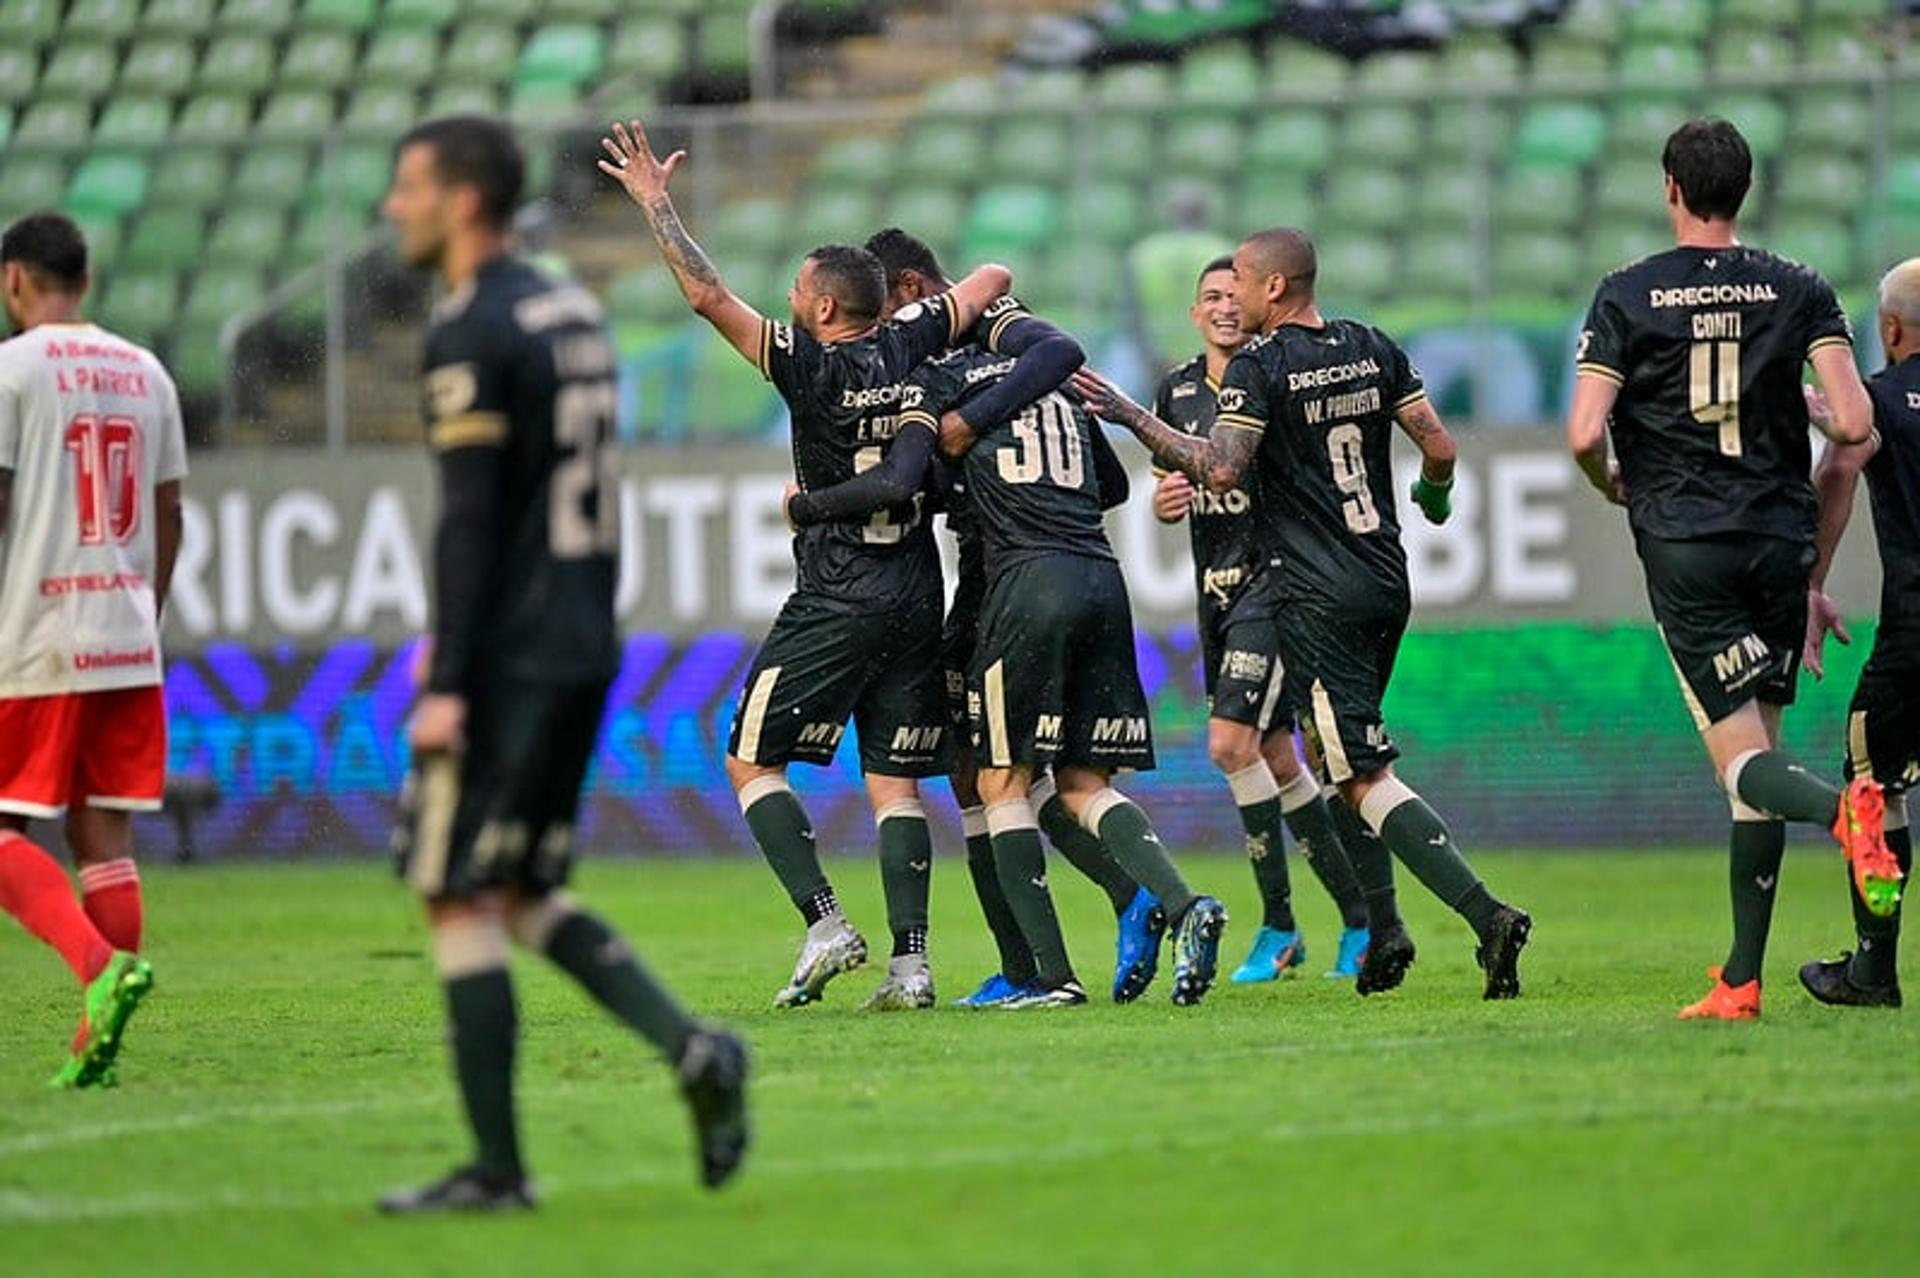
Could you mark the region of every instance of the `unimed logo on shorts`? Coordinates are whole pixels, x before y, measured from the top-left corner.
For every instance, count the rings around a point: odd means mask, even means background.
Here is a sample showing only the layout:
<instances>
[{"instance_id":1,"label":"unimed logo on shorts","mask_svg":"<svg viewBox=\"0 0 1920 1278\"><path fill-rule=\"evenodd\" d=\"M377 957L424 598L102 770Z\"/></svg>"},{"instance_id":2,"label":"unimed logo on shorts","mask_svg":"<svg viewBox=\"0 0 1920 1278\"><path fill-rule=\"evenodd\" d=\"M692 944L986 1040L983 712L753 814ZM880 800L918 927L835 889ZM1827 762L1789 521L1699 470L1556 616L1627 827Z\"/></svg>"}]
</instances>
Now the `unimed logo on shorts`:
<instances>
[{"instance_id":1,"label":"unimed logo on shorts","mask_svg":"<svg viewBox=\"0 0 1920 1278\"><path fill-rule=\"evenodd\" d=\"M1103 717L1096 719L1092 739L1097 743L1113 743L1140 744L1146 742L1148 735L1147 720L1143 717Z\"/></svg>"}]
</instances>

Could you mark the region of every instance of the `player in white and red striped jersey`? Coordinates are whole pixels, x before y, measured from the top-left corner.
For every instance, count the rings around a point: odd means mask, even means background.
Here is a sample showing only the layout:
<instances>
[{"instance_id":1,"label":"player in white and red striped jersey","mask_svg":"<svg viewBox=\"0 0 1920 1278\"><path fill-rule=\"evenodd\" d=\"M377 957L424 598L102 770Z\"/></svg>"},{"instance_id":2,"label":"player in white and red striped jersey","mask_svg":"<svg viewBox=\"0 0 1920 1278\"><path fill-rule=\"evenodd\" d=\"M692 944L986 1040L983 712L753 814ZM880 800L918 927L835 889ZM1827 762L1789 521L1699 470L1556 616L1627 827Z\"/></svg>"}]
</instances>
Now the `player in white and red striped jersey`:
<instances>
[{"instance_id":1,"label":"player in white and red striped jersey","mask_svg":"<svg viewBox=\"0 0 1920 1278\"><path fill-rule=\"evenodd\" d=\"M73 221L55 212L21 217L0 236L0 283L14 336L0 345L0 907L60 953L86 989L85 1017L57 1086L109 1084L125 1023L153 982L151 967L138 956L143 909L131 849L131 813L160 809L165 779L166 731L158 621L181 537L180 486L186 471L184 431L174 383L155 355L81 318L88 281L86 241ZM62 816L82 877L82 900L77 902L63 868L26 836L29 820Z\"/></svg>"}]
</instances>

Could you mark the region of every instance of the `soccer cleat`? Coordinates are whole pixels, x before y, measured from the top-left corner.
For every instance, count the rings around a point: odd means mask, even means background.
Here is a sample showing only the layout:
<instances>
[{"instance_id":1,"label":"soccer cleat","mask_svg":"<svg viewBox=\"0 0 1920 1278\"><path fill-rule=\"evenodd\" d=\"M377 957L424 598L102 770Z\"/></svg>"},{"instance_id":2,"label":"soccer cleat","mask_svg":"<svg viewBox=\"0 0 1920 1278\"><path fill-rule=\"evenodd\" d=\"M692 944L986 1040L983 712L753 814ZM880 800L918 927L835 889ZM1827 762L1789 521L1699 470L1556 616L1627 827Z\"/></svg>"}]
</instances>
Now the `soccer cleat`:
<instances>
[{"instance_id":1,"label":"soccer cleat","mask_svg":"<svg viewBox=\"0 0 1920 1278\"><path fill-rule=\"evenodd\" d=\"M1022 987L1013 983L1002 973L996 972L984 980L972 994L954 1001L954 1006L972 1008L982 1008L999 1006L1022 994Z\"/></svg>"},{"instance_id":2,"label":"soccer cleat","mask_svg":"<svg viewBox=\"0 0 1920 1278\"><path fill-rule=\"evenodd\" d=\"M1352 980L1357 978L1361 970L1369 943L1370 933L1367 928L1345 928L1341 935L1337 960L1335 966L1324 974L1326 979Z\"/></svg>"},{"instance_id":3,"label":"soccer cleat","mask_svg":"<svg viewBox=\"0 0 1920 1278\"><path fill-rule=\"evenodd\" d=\"M1307 957L1304 943L1297 931L1276 929L1263 925L1257 932L1252 948L1244 962L1230 977L1232 983L1257 983L1273 981L1286 974L1289 969L1301 966Z\"/></svg>"},{"instance_id":4,"label":"soccer cleat","mask_svg":"<svg viewBox=\"0 0 1920 1278\"><path fill-rule=\"evenodd\" d=\"M1058 986L1050 987L1035 983L1025 987L1016 997L1001 1004L1002 1008L1009 1010L1024 1010L1080 1006L1089 1002L1083 987L1076 981L1070 980Z\"/></svg>"},{"instance_id":5,"label":"soccer cleat","mask_svg":"<svg viewBox=\"0 0 1920 1278\"><path fill-rule=\"evenodd\" d=\"M455 1170L441 1180L413 1189L390 1193L377 1200L377 1209L385 1215L421 1215L460 1212L489 1213L531 1210L536 1204L531 1188L523 1177L500 1178L487 1176L477 1167L463 1167Z\"/></svg>"},{"instance_id":6,"label":"soccer cleat","mask_svg":"<svg viewBox=\"0 0 1920 1278\"><path fill-rule=\"evenodd\" d=\"M934 1007L936 997L931 973L923 955L912 955L894 958L890 963L887 975L863 1006L863 1010L876 1011L918 1010Z\"/></svg>"},{"instance_id":7,"label":"soccer cleat","mask_svg":"<svg viewBox=\"0 0 1920 1278\"><path fill-rule=\"evenodd\" d=\"M746 1081L749 1070L748 1054L741 1040L723 1029L697 1029L688 1037L676 1067L682 1093L692 1114L698 1146L702 1184L709 1188L720 1188L739 1170L749 1144L749 1128L746 1111Z\"/></svg>"},{"instance_id":8,"label":"soccer cleat","mask_svg":"<svg viewBox=\"0 0 1920 1278\"><path fill-rule=\"evenodd\" d=\"M1119 915L1112 997L1117 1004L1134 1001L1144 994L1156 976L1160 947L1167 925L1165 913L1155 896L1144 887L1139 887L1126 910Z\"/></svg>"},{"instance_id":9,"label":"soccer cleat","mask_svg":"<svg viewBox=\"0 0 1920 1278\"><path fill-rule=\"evenodd\" d=\"M1396 925L1380 933L1372 935L1356 980L1356 992L1363 996L1390 991L1399 987L1416 957L1416 949L1404 927Z\"/></svg>"},{"instance_id":10,"label":"soccer cleat","mask_svg":"<svg viewBox=\"0 0 1920 1278\"><path fill-rule=\"evenodd\" d=\"M1677 1015L1680 1020L1713 1019L1735 1021L1757 1020L1761 1014L1761 988L1758 978L1736 987L1728 985L1723 977L1723 969L1717 966L1708 969L1708 975L1715 983L1705 997L1681 1010Z\"/></svg>"},{"instance_id":11,"label":"soccer cleat","mask_svg":"<svg viewBox=\"0 0 1920 1278\"><path fill-rule=\"evenodd\" d=\"M777 1008L797 1007L818 1001L827 984L836 976L855 970L864 964L867 958L867 943L842 915L834 914L818 921L810 926L789 985L776 994L773 1005Z\"/></svg>"},{"instance_id":12,"label":"soccer cleat","mask_svg":"<svg viewBox=\"0 0 1920 1278\"><path fill-rule=\"evenodd\" d=\"M1841 797L1839 813L1831 831L1850 865L1856 892L1869 911L1878 917L1891 917L1900 905L1902 872L1884 837L1885 798L1883 789L1870 778L1856 777L1850 782Z\"/></svg>"},{"instance_id":13,"label":"soccer cleat","mask_svg":"<svg viewBox=\"0 0 1920 1278\"><path fill-rule=\"evenodd\" d=\"M1229 920L1225 907L1216 899L1209 896L1199 896L1189 906L1175 931L1172 1003L1183 1006L1198 1005L1214 982L1217 972L1219 942Z\"/></svg>"},{"instance_id":14,"label":"soccer cleat","mask_svg":"<svg viewBox=\"0 0 1920 1278\"><path fill-rule=\"evenodd\" d=\"M1503 1000L1517 998L1521 991L1518 969L1519 958L1530 937L1532 920L1525 911L1503 904L1495 911L1487 938L1475 951L1476 960L1486 973L1486 982L1483 996L1484 1000Z\"/></svg>"},{"instance_id":15,"label":"soccer cleat","mask_svg":"<svg viewBox=\"0 0 1920 1278\"><path fill-rule=\"evenodd\" d=\"M86 989L83 1031L76 1040L69 1061L50 1083L56 1089L117 1086L115 1065L126 1025L154 984L152 967L144 958L119 950Z\"/></svg>"},{"instance_id":16,"label":"soccer cleat","mask_svg":"<svg viewBox=\"0 0 1920 1278\"><path fill-rule=\"evenodd\" d=\"M1813 961L1799 968L1800 982L1818 1002L1830 1005L1846 1006L1901 1008L1902 996L1897 981L1884 985L1868 986L1856 984L1851 977L1852 955L1844 952L1839 959L1829 962Z\"/></svg>"}]
</instances>

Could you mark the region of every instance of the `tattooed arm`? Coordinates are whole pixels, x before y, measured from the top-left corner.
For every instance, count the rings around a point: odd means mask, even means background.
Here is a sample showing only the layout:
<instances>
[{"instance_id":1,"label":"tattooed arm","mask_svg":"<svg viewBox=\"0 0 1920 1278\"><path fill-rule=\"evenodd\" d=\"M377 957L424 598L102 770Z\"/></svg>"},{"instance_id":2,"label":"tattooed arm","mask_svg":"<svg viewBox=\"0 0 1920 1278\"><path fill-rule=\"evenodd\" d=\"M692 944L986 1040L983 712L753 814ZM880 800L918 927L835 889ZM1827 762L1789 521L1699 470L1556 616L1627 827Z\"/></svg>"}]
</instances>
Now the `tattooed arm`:
<instances>
[{"instance_id":1,"label":"tattooed arm","mask_svg":"<svg viewBox=\"0 0 1920 1278\"><path fill-rule=\"evenodd\" d=\"M655 157L640 121L633 120L630 127L617 122L612 125L612 137L603 137L602 144L609 158L601 159L597 167L620 183L642 211L665 262L693 310L709 322L741 355L760 365L765 317L729 291L708 257L684 227L667 190L668 181L687 155L678 150L661 162Z\"/></svg>"},{"instance_id":2,"label":"tattooed arm","mask_svg":"<svg viewBox=\"0 0 1920 1278\"><path fill-rule=\"evenodd\" d=\"M1162 466L1185 473L1194 484L1221 493L1238 486L1252 464L1261 438L1260 431L1226 423L1217 423L1208 437L1190 436L1164 422L1099 375L1083 368L1068 383L1095 416L1128 428Z\"/></svg>"},{"instance_id":3,"label":"tattooed arm","mask_svg":"<svg viewBox=\"0 0 1920 1278\"><path fill-rule=\"evenodd\" d=\"M1430 484L1445 485L1452 481L1457 455L1456 443L1428 399L1422 396L1403 405L1396 414L1396 421L1404 432L1418 447L1422 455L1422 475Z\"/></svg>"}]
</instances>

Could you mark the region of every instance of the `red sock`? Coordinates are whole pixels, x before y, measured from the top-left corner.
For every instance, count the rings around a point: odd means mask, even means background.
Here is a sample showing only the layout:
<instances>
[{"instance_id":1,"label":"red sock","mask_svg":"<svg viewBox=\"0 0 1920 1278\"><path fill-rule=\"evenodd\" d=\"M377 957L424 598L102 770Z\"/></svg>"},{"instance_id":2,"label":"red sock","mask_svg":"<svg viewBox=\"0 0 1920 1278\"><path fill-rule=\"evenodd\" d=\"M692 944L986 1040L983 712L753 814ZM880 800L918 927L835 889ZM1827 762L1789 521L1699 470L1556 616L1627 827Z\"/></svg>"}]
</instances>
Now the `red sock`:
<instances>
[{"instance_id":1,"label":"red sock","mask_svg":"<svg viewBox=\"0 0 1920 1278\"><path fill-rule=\"evenodd\" d=\"M126 857L82 867L79 874L84 911L105 940L116 950L138 952L142 943L143 905L137 868L132 858Z\"/></svg>"},{"instance_id":2,"label":"red sock","mask_svg":"<svg viewBox=\"0 0 1920 1278\"><path fill-rule=\"evenodd\" d=\"M11 831L0 831L0 909L15 917L27 930L57 951L84 985L90 982L105 968L114 951L83 912L63 868L50 856L24 836Z\"/></svg>"}]
</instances>

